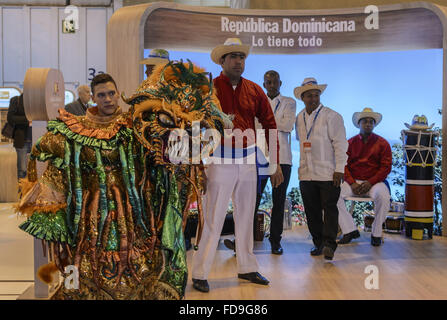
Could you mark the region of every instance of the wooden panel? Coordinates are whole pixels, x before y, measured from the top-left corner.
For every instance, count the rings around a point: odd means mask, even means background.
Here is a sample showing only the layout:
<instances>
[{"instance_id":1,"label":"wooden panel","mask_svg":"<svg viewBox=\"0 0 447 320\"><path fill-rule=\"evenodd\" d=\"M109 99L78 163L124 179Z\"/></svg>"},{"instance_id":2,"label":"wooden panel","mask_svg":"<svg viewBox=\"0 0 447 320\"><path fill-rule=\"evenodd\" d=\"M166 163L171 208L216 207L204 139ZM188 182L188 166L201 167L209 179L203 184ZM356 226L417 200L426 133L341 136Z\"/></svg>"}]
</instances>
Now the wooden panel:
<instances>
[{"instance_id":1,"label":"wooden panel","mask_svg":"<svg viewBox=\"0 0 447 320\"><path fill-rule=\"evenodd\" d=\"M116 11L111 17L107 26L107 71L115 80L120 91L130 96L143 79L143 68L139 65L139 61L143 56L144 49L143 46L143 32L149 4L137 5L139 6L124 7Z\"/></svg>"},{"instance_id":2,"label":"wooden panel","mask_svg":"<svg viewBox=\"0 0 447 320\"><path fill-rule=\"evenodd\" d=\"M63 73L65 82L75 82L82 78L82 71L84 67L81 62L85 59L85 52L81 49L86 47L82 45L82 41L81 30L85 30L84 26L76 31L75 33L63 33L61 24L67 15L64 11L64 8L57 9L59 14L57 21L58 23L59 53L59 68Z\"/></svg>"},{"instance_id":3,"label":"wooden panel","mask_svg":"<svg viewBox=\"0 0 447 320\"><path fill-rule=\"evenodd\" d=\"M24 24L21 23L24 19L22 8L6 7L3 10L3 34L2 32L3 40L2 38L3 44L7 44L3 49L3 82L22 82L25 74L25 45L26 43L24 35Z\"/></svg>"},{"instance_id":4,"label":"wooden panel","mask_svg":"<svg viewBox=\"0 0 447 320\"><path fill-rule=\"evenodd\" d=\"M23 16L24 38L24 57L25 55L24 64L24 68L23 73L22 73L20 82L23 86L23 80L25 76L26 70L30 68L31 66L31 43L30 39L31 35L31 8L27 6L23 7Z\"/></svg>"},{"instance_id":5,"label":"wooden panel","mask_svg":"<svg viewBox=\"0 0 447 320\"><path fill-rule=\"evenodd\" d=\"M16 202L18 199L17 169L17 155L15 150L12 146L12 144L8 145L4 145L0 147L0 176L2 177L0 180L0 202Z\"/></svg>"},{"instance_id":6,"label":"wooden panel","mask_svg":"<svg viewBox=\"0 0 447 320\"><path fill-rule=\"evenodd\" d=\"M224 42L227 37L239 37L243 42L252 45L252 53L271 54L300 54L319 53L362 52L435 48L442 48L442 25L436 14L427 9L420 8L385 12L379 12L379 30L369 30L365 28L365 19L367 15L362 13L348 14L291 15L285 12L279 17L266 12L266 15L241 15L198 13L168 9L158 9L152 12L145 25L145 48L164 48L173 50L196 51L210 52L215 46ZM231 32L233 24L243 24L246 32ZM342 28L343 32L322 32L328 28L335 31L337 24L347 26ZM307 26L319 32L302 32ZM260 27L271 32L259 32ZM296 27L299 32L294 32L292 26ZM308 42L306 47L306 38Z\"/></svg>"},{"instance_id":7,"label":"wooden panel","mask_svg":"<svg viewBox=\"0 0 447 320\"><path fill-rule=\"evenodd\" d=\"M79 10L79 21L80 29L76 31L79 32L81 38L79 50L80 54L80 61L79 68L80 76L76 82L74 89L81 85L88 83L87 78L87 36L88 32L87 17L87 8L81 7ZM76 92L78 90L73 90Z\"/></svg>"},{"instance_id":8,"label":"wooden panel","mask_svg":"<svg viewBox=\"0 0 447 320\"><path fill-rule=\"evenodd\" d=\"M3 64L4 66L3 57L3 37L0 42L0 66L2 66L0 72L0 87L3 83L3 70L4 72ZM3 8L0 7L0 34L3 34Z\"/></svg>"},{"instance_id":9,"label":"wooden panel","mask_svg":"<svg viewBox=\"0 0 447 320\"><path fill-rule=\"evenodd\" d=\"M107 48L107 70L115 79L120 89L130 96L143 79L143 66L137 63L143 56L144 50L159 47L171 50L177 50L209 52L218 44L223 43L226 38L238 36L245 42L252 45L254 36L256 41L262 37L263 46L252 46L252 53L273 54L300 54L362 52L397 50L408 50L428 48L443 48L443 28L439 17L445 18L439 7L428 3L419 2L379 7L379 30L367 30L364 23L367 15L363 13L364 8L355 8L323 10L273 10L259 10L195 7L171 3L158 3L124 7L116 11L108 23ZM323 22L323 17L326 22L350 23L355 25L355 31L339 32L283 33L283 21L294 23L307 22ZM278 33L254 32L244 32L237 34L229 28L222 31L222 16L234 22L261 18L265 22L278 22ZM269 45L268 35L287 39L287 46L280 41L280 46ZM314 39L316 45L310 46L310 38ZM308 39L307 48L303 38Z\"/></svg>"},{"instance_id":10,"label":"wooden panel","mask_svg":"<svg viewBox=\"0 0 447 320\"><path fill-rule=\"evenodd\" d=\"M384 243L379 249L370 245L371 233L360 231L361 237L354 240L351 244L338 246L333 261L329 262L321 256L313 257L308 253L313 246L307 226L294 226L292 230L285 230L281 243L285 253L281 256L272 255L268 239L261 242L255 242L253 250L259 265L259 272L271 282L268 286L257 285L237 278L237 267L236 258L231 250L226 249L221 240L208 279L211 291L207 293L199 292L192 287L191 275L194 250L187 251L188 281L184 300L301 300L305 299L368 300L388 299L393 300L445 299L447 295L447 257L445 253L447 246L447 239L435 236L433 240L415 241L400 234L383 233ZM364 283L370 283L370 272L365 269L372 265L378 268L378 289L367 289Z\"/></svg>"},{"instance_id":11,"label":"wooden panel","mask_svg":"<svg viewBox=\"0 0 447 320\"><path fill-rule=\"evenodd\" d=\"M331 9L338 8L361 7L365 7L372 4L379 6L380 5L386 5L390 3L396 4L399 3L405 3L414 2L414 0L373 0L375 1L367 0L339 0L335 1L319 0L302 0L298 1L294 0L283 0L279 1L275 0L250 0L249 3L250 8L255 9L281 9L285 10L289 9L293 10L302 9ZM447 6L447 0L432 0L427 2L429 2Z\"/></svg>"},{"instance_id":12,"label":"wooden panel","mask_svg":"<svg viewBox=\"0 0 447 320\"><path fill-rule=\"evenodd\" d=\"M58 13L56 8L52 9L44 8L31 8L31 33L30 37L31 45L31 66L37 68L58 68L58 47L57 43L58 39L57 34L57 26L56 24L57 20L53 15Z\"/></svg>"},{"instance_id":13,"label":"wooden panel","mask_svg":"<svg viewBox=\"0 0 447 320\"><path fill-rule=\"evenodd\" d=\"M87 8L86 10L87 40L87 82L89 83L93 77L101 72L106 72L106 58L104 49L106 46L106 41L107 11L102 8Z\"/></svg>"}]
</instances>

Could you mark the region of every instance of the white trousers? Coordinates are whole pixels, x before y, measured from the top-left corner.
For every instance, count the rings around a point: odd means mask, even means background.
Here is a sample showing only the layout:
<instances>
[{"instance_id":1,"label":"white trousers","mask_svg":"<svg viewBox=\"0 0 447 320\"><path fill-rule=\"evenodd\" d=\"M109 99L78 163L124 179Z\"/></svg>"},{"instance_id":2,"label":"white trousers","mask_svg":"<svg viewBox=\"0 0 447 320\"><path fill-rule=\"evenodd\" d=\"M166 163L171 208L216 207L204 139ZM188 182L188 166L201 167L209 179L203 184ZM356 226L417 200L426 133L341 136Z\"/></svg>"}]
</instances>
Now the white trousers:
<instances>
[{"instance_id":1,"label":"white trousers","mask_svg":"<svg viewBox=\"0 0 447 320\"><path fill-rule=\"evenodd\" d=\"M235 227L236 254L238 270L238 273L258 272L258 264L255 256L253 253L253 224L256 196L257 177L256 170L256 165L246 164L212 164L206 169L207 181L207 190L202 199L204 218L204 226L198 250L194 252L192 267L192 278L206 280L211 269L227 211L230 199L232 199L233 207L233 215Z\"/></svg>"},{"instance_id":2,"label":"white trousers","mask_svg":"<svg viewBox=\"0 0 447 320\"><path fill-rule=\"evenodd\" d=\"M381 182L374 185L366 195L372 198L374 203L374 211L375 217L372 226L372 235L375 237L382 237L382 225L385 220L390 207L390 194L386 185L382 182ZM337 205L339 212L339 224L343 234L346 234L351 232L357 230L353 218L347 209L344 198L354 196L351 187L347 182L343 182L339 199ZM363 181L357 181L357 183L361 183Z\"/></svg>"}]
</instances>

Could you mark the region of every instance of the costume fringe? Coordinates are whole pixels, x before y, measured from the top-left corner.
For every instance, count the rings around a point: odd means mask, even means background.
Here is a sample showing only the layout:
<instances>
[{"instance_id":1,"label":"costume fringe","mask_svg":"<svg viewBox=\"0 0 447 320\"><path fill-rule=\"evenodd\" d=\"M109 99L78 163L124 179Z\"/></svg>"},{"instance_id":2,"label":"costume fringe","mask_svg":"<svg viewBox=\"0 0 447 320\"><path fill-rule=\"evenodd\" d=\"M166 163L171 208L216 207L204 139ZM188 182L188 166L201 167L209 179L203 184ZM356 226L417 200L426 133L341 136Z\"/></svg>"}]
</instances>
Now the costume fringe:
<instances>
[{"instance_id":1,"label":"costume fringe","mask_svg":"<svg viewBox=\"0 0 447 320\"><path fill-rule=\"evenodd\" d=\"M37 274L38 278L43 282L47 284L51 284L55 279L55 276L59 270L54 262L50 262L50 263L43 265L38 269Z\"/></svg>"}]
</instances>

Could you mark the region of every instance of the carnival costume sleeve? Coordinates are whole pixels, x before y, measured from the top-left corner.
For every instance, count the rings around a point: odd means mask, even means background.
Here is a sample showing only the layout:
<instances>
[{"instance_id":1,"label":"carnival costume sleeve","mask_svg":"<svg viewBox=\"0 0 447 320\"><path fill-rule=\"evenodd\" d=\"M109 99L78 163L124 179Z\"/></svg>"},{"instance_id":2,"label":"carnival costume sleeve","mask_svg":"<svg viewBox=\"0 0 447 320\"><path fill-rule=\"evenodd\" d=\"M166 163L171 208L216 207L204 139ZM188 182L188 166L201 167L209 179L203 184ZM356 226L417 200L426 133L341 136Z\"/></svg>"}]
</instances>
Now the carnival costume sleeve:
<instances>
[{"instance_id":1,"label":"carnival costume sleeve","mask_svg":"<svg viewBox=\"0 0 447 320\"><path fill-rule=\"evenodd\" d=\"M20 181L20 184L22 196L17 209L28 217L27 221L20 225L20 228L31 235L41 240L61 242L71 244L71 238L68 232L65 216L66 202L66 181L64 178L64 170L63 166L65 138L61 135L48 132L38 140L38 142L33 146L28 165L27 178ZM37 179L36 168L36 160L43 161L48 161L48 166L41 178Z\"/></svg>"}]
</instances>

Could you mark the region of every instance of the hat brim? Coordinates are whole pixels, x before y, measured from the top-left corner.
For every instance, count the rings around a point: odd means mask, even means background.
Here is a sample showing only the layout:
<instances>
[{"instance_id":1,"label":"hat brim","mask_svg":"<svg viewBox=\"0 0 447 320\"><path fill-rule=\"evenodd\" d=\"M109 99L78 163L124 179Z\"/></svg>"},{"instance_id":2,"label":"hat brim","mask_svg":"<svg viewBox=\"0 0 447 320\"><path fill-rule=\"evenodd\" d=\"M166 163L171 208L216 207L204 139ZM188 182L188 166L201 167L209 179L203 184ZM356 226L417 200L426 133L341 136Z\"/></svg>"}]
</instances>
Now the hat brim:
<instances>
[{"instance_id":1,"label":"hat brim","mask_svg":"<svg viewBox=\"0 0 447 320\"><path fill-rule=\"evenodd\" d=\"M404 123L407 128L411 130L429 130L433 128L434 124L434 123L429 126L427 125L411 125L407 123Z\"/></svg>"},{"instance_id":2,"label":"hat brim","mask_svg":"<svg viewBox=\"0 0 447 320\"><path fill-rule=\"evenodd\" d=\"M241 52L245 54L247 56L249 55L250 47L249 45L245 45L241 44L243 45L220 45L214 48L211 53L211 58L213 62L219 65L220 65L220 58L224 55L233 52Z\"/></svg>"},{"instance_id":3,"label":"hat brim","mask_svg":"<svg viewBox=\"0 0 447 320\"><path fill-rule=\"evenodd\" d=\"M355 112L353 115L352 120L355 127L360 128L359 121L364 118L373 118L375 121L375 126L376 126L380 123L382 119L382 115L380 113L374 112Z\"/></svg>"},{"instance_id":4,"label":"hat brim","mask_svg":"<svg viewBox=\"0 0 447 320\"><path fill-rule=\"evenodd\" d=\"M141 60L140 59L140 64L152 65L165 64L169 62L169 59L162 58L150 57L152 58L148 58Z\"/></svg>"},{"instance_id":5,"label":"hat brim","mask_svg":"<svg viewBox=\"0 0 447 320\"><path fill-rule=\"evenodd\" d=\"M294 94L297 99L302 100L301 96L304 92L315 89L320 90L321 93L323 93L327 86L327 84L316 85L312 84L311 85L301 86L295 88L294 90Z\"/></svg>"}]
</instances>

